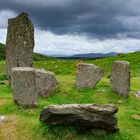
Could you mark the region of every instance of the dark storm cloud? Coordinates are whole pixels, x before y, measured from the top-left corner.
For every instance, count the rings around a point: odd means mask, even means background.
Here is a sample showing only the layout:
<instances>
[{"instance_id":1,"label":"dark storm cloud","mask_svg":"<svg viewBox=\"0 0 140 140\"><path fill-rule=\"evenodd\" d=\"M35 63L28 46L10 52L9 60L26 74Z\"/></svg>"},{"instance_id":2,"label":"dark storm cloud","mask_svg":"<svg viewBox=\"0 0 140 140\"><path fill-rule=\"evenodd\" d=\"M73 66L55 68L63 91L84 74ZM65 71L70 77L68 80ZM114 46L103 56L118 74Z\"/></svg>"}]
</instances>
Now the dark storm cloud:
<instances>
[{"instance_id":1,"label":"dark storm cloud","mask_svg":"<svg viewBox=\"0 0 140 140\"><path fill-rule=\"evenodd\" d=\"M4 0L1 2L0 9L1 10L9 9L19 13L22 11L26 11L30 14L36 25L44 30L48 30L57 34L76 33L80 33L87 34L90 36L102 39L105 38L126 37L130 37L139 38L140 34L140 11L139 9L140 1L136 0L26 0L22 1L16 0Z\"/></svg>"}]
</instances>

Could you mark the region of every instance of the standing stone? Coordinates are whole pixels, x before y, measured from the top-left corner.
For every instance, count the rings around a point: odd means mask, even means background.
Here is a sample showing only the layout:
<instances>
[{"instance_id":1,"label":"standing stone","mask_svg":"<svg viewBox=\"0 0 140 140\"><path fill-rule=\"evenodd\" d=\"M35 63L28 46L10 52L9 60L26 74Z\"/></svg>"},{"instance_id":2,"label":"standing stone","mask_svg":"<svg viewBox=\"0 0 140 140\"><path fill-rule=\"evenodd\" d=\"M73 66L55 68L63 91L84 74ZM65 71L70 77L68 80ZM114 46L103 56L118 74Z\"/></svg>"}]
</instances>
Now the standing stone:
<instances>
[{"instance_id":1,"label":"standing stone","mask_svg":"<svg viewBox=\"0 0 140 140\"><path fill-rule=\"evenodd\" d=\"M33 65L33 57L34 39L34 27L27 13L21 13L21 14L16 17L17 18L9 19L8 22L8 27L6 45L6 57L7 67L7 71L9 82L10 85L11 83L11 76L12 68L15 67L32 67Z\"/></svg>"},{"instance_id":2,"label":"standing stone","mask_svg":"<svg viewBox=\"0 0 140 140\"><path fill-rule=\"evenodd\" d=\"M103 74L103 69L102 69L99 67L93 64L80 63L78 66L77 76L76 80L76 84L77 88L94 88L101 78L102 78Z\"/></svg>"},{"instance_id":3,"label":"standing stone","mask_svg":"<svg viewBox=\"0 0 140 140\"><path fill-rule=\"evenodd\" d=\"M112 70L110 82L111 89L115 92L125 97L128 97L130 93L130 66L129 62L125 61L115 61L112 66Z\"/></svg>"},{"instance_id":4,"label":"standing stone","mask_svg":"<svg viewBox=\"0 0 140 140\"><path fill-rule=\"evenodd\" d=\"M37 69L35 70L36 84L36 88L39 95L43 97L47 97L51 95L58 85L58 82L55 77L54 73L47 71L43 69Z\"/></svg>"},{"instance_id":5,"label":"standing stone","mask_svg":"<svg viewBox=\"0 0 140 140\"><path fill-rule=\"evenodd\" d=\"M13 92L13 96L15 103L25 106L30 107L36 107L37 105L37 99L38 95L36 91L35 82L35 76L34 69L29 67L17 67L12 69L11 83Z\"/></svg>"}]
</instances>

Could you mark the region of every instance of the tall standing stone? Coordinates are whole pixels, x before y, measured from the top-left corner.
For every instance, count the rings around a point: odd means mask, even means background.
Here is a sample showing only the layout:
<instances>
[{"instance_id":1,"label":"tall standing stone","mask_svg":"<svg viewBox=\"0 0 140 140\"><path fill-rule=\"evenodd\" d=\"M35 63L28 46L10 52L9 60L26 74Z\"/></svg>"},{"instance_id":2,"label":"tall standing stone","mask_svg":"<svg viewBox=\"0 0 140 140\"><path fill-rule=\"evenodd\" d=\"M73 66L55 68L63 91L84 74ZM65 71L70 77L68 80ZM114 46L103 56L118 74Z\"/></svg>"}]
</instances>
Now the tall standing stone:
<instances>
[{"instance_id":1,"label":"tall standing stone","mask_svg":"<svg viewBox=\"0 0 140 140\"><path fill-rule=\"evenodd\" d=\"M112 70L110 82L111 89L115 92L125 97L128 97L130 93L130 66L129 62L125 61L115 61L112 66Z\"/></svg>"},{"instance_id":2,"label":"tall standing stone","mask_svg":"<svg viewBox=\"0 0 140 140\"><path fill-rule=\"evenodd\" d=\"M38 95L36 90L35 81L35 75L34 68L26 67L17 67L12 69L11 84L13 92L13 96L15 103L25 106L30 107L36 107L37 105L37 99Z\"/></svg>"},{"instance_id":3,"label":"tall standing stone","mask_svg":"<svg viewBox=\"0 0 140 140\"><path fill-rule=\"evenodd\" d=\"M11 83L11 76L12 68L15 67L32 67L33 65L33 57L34 39L34 27L31 20L30 19L27 13L21 13L21 14L16 17L17 18L9 19L8 22L8 27L6 45L6 57L7 67L7 71L9 82L10 85Z\"/></svg>"},{"instance_id":4,"label":"tall standing stone","mask_svg":"<svg viewBox=\"0 0 140 140\"><path fill-rule=\"evenodd\" d=\"M77 88L94 88L99 81L102 77L104 72L102 71L104 70L99 67L93 64L80 63L78 66L76 81L76 84Z\"/></svg>"}]
</instances>

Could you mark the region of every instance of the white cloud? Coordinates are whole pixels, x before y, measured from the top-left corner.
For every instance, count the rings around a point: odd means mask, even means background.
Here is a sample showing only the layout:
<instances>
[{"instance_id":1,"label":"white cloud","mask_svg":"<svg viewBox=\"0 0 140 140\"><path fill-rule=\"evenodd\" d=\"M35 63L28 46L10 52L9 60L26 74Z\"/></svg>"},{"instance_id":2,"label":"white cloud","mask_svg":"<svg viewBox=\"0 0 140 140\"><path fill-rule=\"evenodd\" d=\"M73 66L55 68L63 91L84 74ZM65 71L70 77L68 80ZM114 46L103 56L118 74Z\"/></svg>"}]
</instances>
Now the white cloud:
<instances>
[{"instance_id":1,"label":"white cloud","mask_svg":"<svg viewBox=\"0 0 140 140\"><path fill-rule=\"evenodd\" d=\"M5 45L7 31L6 27L7 27L9 17L10 18L12 18L16 16L16 13L13 11L8 9L6 10L1 10L0 13L0 43L4 43Z\"/></svg>"},{"instance_id":2,"label":"white cloud","mask_svg":"<svg viewBox=\"0 0 140 140\"><path fill-rule=\"evenodd\" d=\"M100 40L96 39L90 39L83 35L60 35L56 35L50 32L42 31L37 29L35 34L36 40L36 44L35 51L44 54L49 54L47 55L57 54L61 54L68 55L82 53L98 53L117 52L121 52L119 53L126 52L131 52L140 50L140 40L138 39L131 38L113 39Z\"/></svg>"},{"instance_id":3,"label":"white cloud","mask_svg":"<svg viewBox=\"0 0 140 140\"><path fill-rule=\"evenodd\" d=\"M5 28L0 28L0 43L1 43L5 44L6 40L7 29Z\"/></svg>"},{"instance_id":4,"label":"white cloud","mask_svg":"<svg viewBox=\"0 0 140 140\"><path fill-rule=\"evenodd\" d=\"M61 35L56 35L50 32L44 31L37 29L35 31L35 52L36 52L48 55L57 54L69 55L73 54L86 53L98 53L117 52L131 52L140 50L140 40L138 39L129 38L115 39L97 40L99 39L90 39L83 35ZM7 30L6 28L0 28L0 41L1 43L5 43Z\"/></svg>"},{"instance_id":5,"label":"white cloud","mask_svg":"<svg viewBox=\"0 0 140 140\"><path fill-rule=\"evenodd\" d=\"M4 10L0 11L0 28L4 28L7 27L9 17L10 18L12 18L16 16L16 13L14 11L10 10Z\"/></svg>"}]
</instances>

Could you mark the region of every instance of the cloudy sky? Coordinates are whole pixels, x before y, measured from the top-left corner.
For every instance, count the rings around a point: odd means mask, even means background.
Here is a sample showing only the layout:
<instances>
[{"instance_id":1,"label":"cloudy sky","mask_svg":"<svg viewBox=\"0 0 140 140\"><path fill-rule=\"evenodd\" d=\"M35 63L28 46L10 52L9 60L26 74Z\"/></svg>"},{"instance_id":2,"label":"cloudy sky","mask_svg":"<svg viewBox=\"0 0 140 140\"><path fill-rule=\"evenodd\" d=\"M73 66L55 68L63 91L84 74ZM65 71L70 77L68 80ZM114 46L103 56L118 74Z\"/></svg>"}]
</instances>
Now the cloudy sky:
<instances>
[{"instance_id":1,"label":"cloudy sky","mask_svg":"<svg viewBox=\"0 0 140 140\"><path fill-rule=\"evenodd\" d=\"M0 42L5 43L6 38L7 26L7 20L16 16L23 11L29 14L35 26L35 52L52 55L53 54L61 54L68 55L82 53L95 53L118 52L125 52L140 51L140 0L21 0L0 0Z\"/></svg>"}]
</instances>

